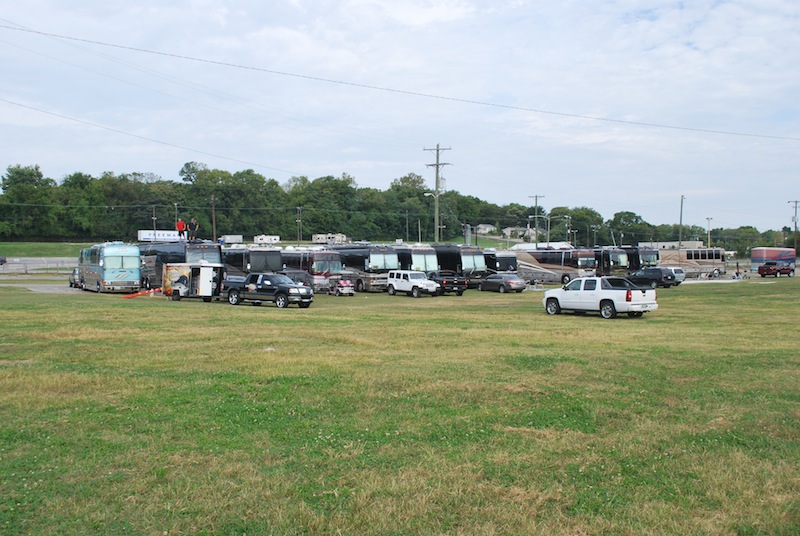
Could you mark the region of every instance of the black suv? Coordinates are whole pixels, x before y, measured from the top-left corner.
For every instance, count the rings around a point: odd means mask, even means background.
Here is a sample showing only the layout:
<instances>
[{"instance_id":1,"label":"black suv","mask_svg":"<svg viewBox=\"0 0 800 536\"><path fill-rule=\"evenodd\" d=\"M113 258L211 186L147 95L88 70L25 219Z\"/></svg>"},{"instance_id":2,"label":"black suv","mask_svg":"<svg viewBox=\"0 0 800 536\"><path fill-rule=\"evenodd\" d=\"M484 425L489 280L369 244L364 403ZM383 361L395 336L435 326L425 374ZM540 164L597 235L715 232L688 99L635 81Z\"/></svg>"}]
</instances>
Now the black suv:
<instances>
[{"instance_id":1,"label":"black suv","mask_svg":"<svg viewBox=\"0 0 800 536\"><path fill-rule=\"evenodd\" d=\"M648 286L652 288L662 287L667 288L678 284L675 280L674 274L670 269L657 267L644 268L631 273L626 277L631 281L637 285L642 286Z\"/></svg>"}]
</instances>

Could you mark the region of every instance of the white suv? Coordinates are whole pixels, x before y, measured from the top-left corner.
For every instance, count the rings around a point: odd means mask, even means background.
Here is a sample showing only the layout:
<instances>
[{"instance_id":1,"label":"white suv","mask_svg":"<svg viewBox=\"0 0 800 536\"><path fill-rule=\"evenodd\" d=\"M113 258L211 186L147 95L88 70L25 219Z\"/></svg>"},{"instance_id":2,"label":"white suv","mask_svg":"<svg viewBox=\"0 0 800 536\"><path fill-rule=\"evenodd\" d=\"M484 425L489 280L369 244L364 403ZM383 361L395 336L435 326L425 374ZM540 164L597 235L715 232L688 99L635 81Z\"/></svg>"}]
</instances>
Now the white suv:
<instances>
[{"instance_id":1,"label":"white suv","mask_svg":"<svg viewBox=\"0 0 800 536\"><path fill-rule=\"evenodd\" d=\"M398 292L404 292L416 298L420 297L424 293L435 297L439 292L439 284L427 278L426 274L420 271L396 270L389 272L387 290L390 295L394 295Z\"/></svg>"},{"instance_id":2,"label":"white suv","mask_svg":"<svg viewBox=\"0 0 800 536\"><path fill-rule=\"evenodd\" d=\"M674 285L677 286L685 280L685 272L683 268L677 267L666 267L674 273L675 279Z\"/></svg>"}]
</instances>

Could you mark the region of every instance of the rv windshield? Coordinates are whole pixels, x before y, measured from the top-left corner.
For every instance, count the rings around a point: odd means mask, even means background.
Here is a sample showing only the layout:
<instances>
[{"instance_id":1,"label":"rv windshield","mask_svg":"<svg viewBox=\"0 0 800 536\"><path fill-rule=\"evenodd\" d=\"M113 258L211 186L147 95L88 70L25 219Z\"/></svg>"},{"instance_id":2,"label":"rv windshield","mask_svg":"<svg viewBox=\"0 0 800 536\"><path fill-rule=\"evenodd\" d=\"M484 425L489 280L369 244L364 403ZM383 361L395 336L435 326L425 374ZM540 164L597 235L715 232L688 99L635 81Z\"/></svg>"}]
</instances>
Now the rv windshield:
<instances>
[{"instance_id":1,"label":"rv windshield","mask_svg":"<svg viewBox=\"0 0 800 536\"><path fill-rule=\"evenodd\" d=\"M390 270L399 269L398 255L395 253L371 253L369 260L369 270Z\"/></svg>"},{"instance_id":2,"label":"rv windshield","mask_svg":"<svg viewBox=\"0 0 800 536\"><path fill-rule=\"evenodd\" d=\"M140 256L104 256L104 267L107 269L132 269L139 268L140 264Z\"/></svg>"}]
</instances>

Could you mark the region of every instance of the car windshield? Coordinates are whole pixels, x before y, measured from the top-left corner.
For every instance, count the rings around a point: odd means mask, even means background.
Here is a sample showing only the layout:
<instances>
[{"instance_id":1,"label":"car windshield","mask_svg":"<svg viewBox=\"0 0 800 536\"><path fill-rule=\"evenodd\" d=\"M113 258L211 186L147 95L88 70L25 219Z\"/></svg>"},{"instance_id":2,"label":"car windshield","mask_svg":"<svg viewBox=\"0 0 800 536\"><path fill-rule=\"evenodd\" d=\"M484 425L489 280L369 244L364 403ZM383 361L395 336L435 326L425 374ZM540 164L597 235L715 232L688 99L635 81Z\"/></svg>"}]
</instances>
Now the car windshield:
<instances>
[{"instance_id":1,"label":"car windshield","mask_svg":"<svg viewBox=\"0 0 800 536\"><path fill-rule=\"evenodd\" d=\"M425 275L421 273L411 273L410 276L411 279L425 279Z\"/></svg>"}]
</instances>

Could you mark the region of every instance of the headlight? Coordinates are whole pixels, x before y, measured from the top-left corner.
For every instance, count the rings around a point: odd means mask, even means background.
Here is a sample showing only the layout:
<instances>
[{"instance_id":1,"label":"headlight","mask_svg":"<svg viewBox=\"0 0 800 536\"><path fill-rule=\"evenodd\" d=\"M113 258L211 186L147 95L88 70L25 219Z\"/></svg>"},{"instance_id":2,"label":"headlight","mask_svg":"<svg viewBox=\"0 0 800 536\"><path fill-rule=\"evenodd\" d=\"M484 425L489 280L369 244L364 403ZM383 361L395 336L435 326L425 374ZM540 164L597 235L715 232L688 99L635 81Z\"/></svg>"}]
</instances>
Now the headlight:
<instances>
[{"instance_id":1,"label":"headlight","mask_svg":"<svg viewBox=\"0 0 800 536\"><path fill-rule=\"evenodd\" d=\"M300 289L294 288L290 288L289 291L290 294L298 294L300 293Z\"/></svg>"}]
</instances>

